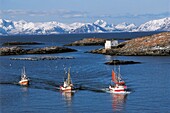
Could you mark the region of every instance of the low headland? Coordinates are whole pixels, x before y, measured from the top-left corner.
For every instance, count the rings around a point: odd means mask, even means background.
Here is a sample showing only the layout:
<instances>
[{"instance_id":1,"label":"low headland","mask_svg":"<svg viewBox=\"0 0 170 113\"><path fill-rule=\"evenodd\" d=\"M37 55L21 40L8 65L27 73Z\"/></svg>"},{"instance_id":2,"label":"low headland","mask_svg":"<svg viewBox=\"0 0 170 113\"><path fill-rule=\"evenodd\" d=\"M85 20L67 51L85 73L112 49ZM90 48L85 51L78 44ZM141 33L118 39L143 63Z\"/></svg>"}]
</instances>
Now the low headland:
<instances>
[{"instance_id":1,"label":"low headland","mask_svg":"<svg viewBox=\"0 0 170 113\"><path fill-rule=\"evenodd\" d=\"M89 46L100 45L104 45L104 44L106 40L107 39L97 38L84 38L84 39L77 41L76 41L72 43L64 45L67 46Z\"/></svg>"},{"instance_id":2,"label":"low headland","mask_svg":"<svg viewBox=\"0 0 170 113\"><path fill-rule=\"evenodd\" d=\"M88 52L92 53L101 54L111 55L126 56L169 56L170 54L170 32L164 32L162 33L156 34L149 36L141 37L129 40L121 43L117 45L117 46L110 49L107 49L103 48L90 51Z\"/></svg>"},{"instance_id":3,"label":"low headland","mask_svg":"<svg viewBox=\"0 0 170 113\"><path fill-rule=\"evenodd\" d=\"M29 49L24 49L20 47L16 46L12 46L14 47L4 47L0 48L0 56L11 55L15 55L30 54L45 54L60 53L69 52L73 52L77 51L77 50L69 48L63 47L54 46L41 48Z\"/></svg>"},{"instance_id":4,"label":"low headland","mask_svg":"<svg viewBox=\"0 0 170 113\"><path fill-rule=\"evenodd\" d=\"M13 42L6 42L1 45L4 46L10 46L23 45L40 45L44 43L34 42L19 42L15 41Z\"/></svg>"}]
</instances>

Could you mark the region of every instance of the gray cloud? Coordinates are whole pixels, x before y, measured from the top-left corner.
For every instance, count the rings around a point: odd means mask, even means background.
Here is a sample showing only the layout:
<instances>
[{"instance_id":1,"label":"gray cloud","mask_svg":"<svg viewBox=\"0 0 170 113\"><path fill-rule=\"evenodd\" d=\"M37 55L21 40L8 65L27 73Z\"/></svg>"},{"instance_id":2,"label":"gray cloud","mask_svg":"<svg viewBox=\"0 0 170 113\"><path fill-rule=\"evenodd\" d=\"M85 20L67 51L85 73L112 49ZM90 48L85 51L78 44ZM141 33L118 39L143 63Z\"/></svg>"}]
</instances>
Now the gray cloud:
<instances>
[{"instance_id":1,"label":"gray cloud","mask_svg":"<svg viewBox=\"0 0 170 113\"><path fill-rule=\"evenodd\" d=\"M50 16L55 15L56 17L65 18L82 18L86 17L87 13L85 12L73 11L61 9L60 10L46 11L40 11L24 10L1 10L0 13L2 15L17 16L25 16L23 15L32 16Z\"/></svg>"},{"instance_id":2,"label":"gray cloud","mask_svg":"<svg viewBox=\"0 0 170 113\"><path fill-rule=\"evenodd\" d=\"M153 13L139 14L127 14L123 15L113 16L115 18L156 18L169 17L170 16L170 12L162 12L164 13L151 14Z\"/></svg>"},{"instance_id":3,"label":"gray cloud","mask_svg":"<svg viewBox=\"0 0 170 113\"><path fill-rule=\"evenodd\" d=\"M112 14L108 15L110 14L106 15L90 15L92 16L88 15L87 17L92 18L97 18L95 19L104 18L111 18L115 19L113 18L118 19L123 19L121 18L126 19L124 18L128 19L132 19L143 18L159 18L166 17L170 17L170 12L162 12L164 13L151 14L153 13L139 14L129 14L115 15L110 15Z\"/></svg>"},{"instance_id":4,"label":"gray cloud","mask_svg":"<svg viewBox=\"0 0 170 113\"><path fill-rule=\"evenodd\" d=\"M63 19L72 19L70 18L77 19L75 18L80 19L86 18L89 19L93 18L94 19L102 19L100 18L105 19L105 18L112 19L132 19L149 18L147 19L157 18L168 17L170 16L170 12L166 12L154 14L150 13L142 14L124 14L120 15L106 14L100 15L94 14L90 14L90 12L74 11L62 9L56 10L44 11L24 10L15 10L9 9L11 10L0 10L0 14L2 19L4 15L5 16L9 16L14 18L15 17L23 16L26 17L28 16L33 17L41 17L45 16L58 18Z\"/></svg>"}]
</instances>

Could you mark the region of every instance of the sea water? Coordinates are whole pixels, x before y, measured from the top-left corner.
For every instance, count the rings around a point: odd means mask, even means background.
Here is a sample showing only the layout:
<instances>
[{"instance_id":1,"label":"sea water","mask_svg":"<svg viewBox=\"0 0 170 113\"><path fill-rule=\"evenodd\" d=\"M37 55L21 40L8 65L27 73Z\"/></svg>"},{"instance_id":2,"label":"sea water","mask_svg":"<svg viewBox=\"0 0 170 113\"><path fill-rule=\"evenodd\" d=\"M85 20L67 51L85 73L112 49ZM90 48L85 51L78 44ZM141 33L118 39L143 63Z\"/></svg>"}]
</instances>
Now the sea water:
<instances>
[{"instance_id":1,"label":"sea water","mask_svg":"<svg viewBox=\"0 0 170 113\"><path fill-rule=\"evenodd\" d=\"M114 56L97 54L85 53L86 51L101 48L103 46L72 46L71 48L78 50L77 52L61 53L57 54L23 55L0 56L0 113L20 113L24 112L29 113L90 113L110 113L114 112L137 113L168 113L170 110L170 103L169 99L170 91L169 83L170 77L170 56ZM125 34L118 33L116 34L96 34L87 35L83 34L75 35L60 35L38 36L9 36L0 38L1 43L11 41L35 41L44 43L44 45L24 46L26 48L49 46L53 46L55 45L60 46L87 37L99 37L104 38L121 37L134 38L137 34ZM106 92L111 80L111 70L118 67L111 65L105 65L104 63L113 59L124 60L130 60L140 62L142 64L120 65L120 70L123 78L126 82L127 87L131 90L129 94L114 94ZM63 84L63 79L66 75L65 74L64 68L71 68L71 76L73 84L79 89L72 93L59 92L59 86ZM19 60L10 60L10 58L20 58L35 57L43 56L68 56L75 57L75 59L42 60L35 61ZM20 79L21 71L24 65L26 68L26 75L31 79L29 87L24 87L17 84Z\"/></svg>"}]
</instances>

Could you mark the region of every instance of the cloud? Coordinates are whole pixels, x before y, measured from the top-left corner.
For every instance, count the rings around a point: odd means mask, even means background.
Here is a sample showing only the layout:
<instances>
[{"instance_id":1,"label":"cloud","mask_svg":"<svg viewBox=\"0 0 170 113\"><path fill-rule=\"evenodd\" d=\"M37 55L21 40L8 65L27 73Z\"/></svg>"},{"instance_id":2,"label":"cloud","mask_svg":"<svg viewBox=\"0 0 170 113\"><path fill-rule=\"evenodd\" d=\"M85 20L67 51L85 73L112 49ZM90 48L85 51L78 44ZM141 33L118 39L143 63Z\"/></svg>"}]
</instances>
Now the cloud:
<instances>
[{"instance_id":1,"label":"cloud","mask_svg":"<svg viewBox=\"0 0 170 113\"><path fill-rule=\"evenodd\" d=\"M170 16L170 12L164 12L162 13L155 14L151 14L147 13L149 14L142 14L137 16L142 17L146 17L151 18L156 17L160 17L164 16L165 17L169 17Z\"/></svg>"},{"instance_id":2,"label":"cloud","mask_svg":"<svg viewBox=\"0 0 170 113\"><path fill-rule=\"evenodd\" d=\"M97 18L95 19L103 18L118 19L126 19L124 18L129 19L135 19L139 18L137 19L144 18L159 18L166 17L170 17L170 12L165 12L161 13L154 14L154 13L139 14L123 14L115 15L111 14L105 15L90 15L92 16L88 15L87 17L92 18Z\"/></svg>"},{"instance_id":3,"label":"cloud","mask_svg":"<svg viewBox=\"0 0 170 113\"><path fill-rule=\"evenodd\" d=\"M26 14L26 12L21 10L2 10L1 9L0 14L6 15L4 14L13 15L17 15L17 14L21 15Z\"/></svg>"},{"instance_id":4,"label":"cloud","mask_svg":"<svg viewBox=\"0 0 170 113\"><path fill-rule=\"evenodd\" d=\"M164 13L159 13L155 14L153 13L139 14L127 14L115 16L112 17L117 18L156 18L169 17L170 16L170 12L162 12Z\"/></svg>"},{"instance_id":5,"label":"cloud","mask_svg":"<svg viewBox=\"0 0 170 113\"><path fill-rule=\"evenodd\" d=\"M51 16L53 15L60 18L82 18L86 17L87 13L85 12L77 11L73 11L61 9L57 10L47 11L41 11L25 10L1 10L0 13L2 15L17 16L32 16L30 17L37 16Z\"/></svg>"},{"instance_id":6,"label":"cloud","mask_svg":"<svg viewBox=\"0 0 170 113\"><path fill-rule=\"evenodd\" d=\"M108 20L113 21L130 21L134 20L137 21L141 21L141 22L145 20L145 21L148 20L161 18L170 17L170 12L155 13L137 14L101 14L100 15L96 13L94 14L93 14L90 12L77 11L62 9L46 11L47 10L15 10L9 9L11 10L0 10L0 18L15 19L23 19L27 20L28 19L32 21L39 21L41 18L41 21L47 21L56 19L60 21L65 21L69 22L78 21L90 21L100 19Z\"/></svg>"}]
</instances>

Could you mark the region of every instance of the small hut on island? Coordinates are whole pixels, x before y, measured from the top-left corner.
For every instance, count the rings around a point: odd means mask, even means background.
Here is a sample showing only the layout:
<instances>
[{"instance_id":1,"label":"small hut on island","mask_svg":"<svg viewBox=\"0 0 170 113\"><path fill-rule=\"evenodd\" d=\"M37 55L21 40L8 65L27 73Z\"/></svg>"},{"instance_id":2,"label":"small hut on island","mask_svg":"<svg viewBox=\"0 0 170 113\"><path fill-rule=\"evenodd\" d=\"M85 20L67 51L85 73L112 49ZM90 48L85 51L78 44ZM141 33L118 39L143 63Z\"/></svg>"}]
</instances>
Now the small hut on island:
<instances>
[{"instance_id":1,"label":"small hut on island","mask_svg":"<svg viewBox=\"0 0 170 113\"><path fill-rule=\"evenodd\" d=\"M116 47L118 45L118 41L116 40L106 40L105 45L105 49L111 49L112 47Z\"/></svg>"}]
</instances>

